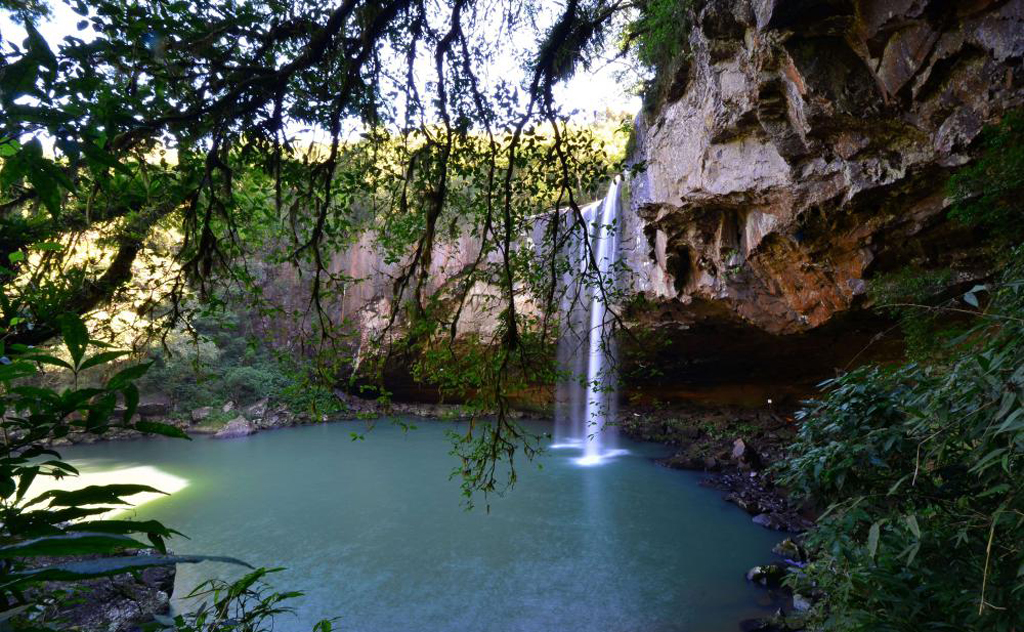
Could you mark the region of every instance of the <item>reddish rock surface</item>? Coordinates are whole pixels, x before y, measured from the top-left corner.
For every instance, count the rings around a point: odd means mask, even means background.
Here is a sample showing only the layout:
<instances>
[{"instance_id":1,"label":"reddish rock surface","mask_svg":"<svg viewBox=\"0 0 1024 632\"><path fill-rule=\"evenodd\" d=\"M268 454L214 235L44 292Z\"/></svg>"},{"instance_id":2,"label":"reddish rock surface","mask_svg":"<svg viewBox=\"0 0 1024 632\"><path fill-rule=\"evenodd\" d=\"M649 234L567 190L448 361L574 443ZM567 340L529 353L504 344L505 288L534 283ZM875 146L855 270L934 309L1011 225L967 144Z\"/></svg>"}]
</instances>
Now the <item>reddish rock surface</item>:
<instances>
[{"instance_id":1,"label":"reddish rock surface","mask_svg":"<svg viewBox=\"0 0 1024 632\"><path fill-rule=\"evenodd\" d=\"M909 264L955 270L954 280L965 283L986 274L979 252L985 236L947 221L947 177L976 156L976 139L984 126L1024 103L1024 0L957 2L933 0L710 0L699 12L689 36L690 57L669 80L661 103L638 118L636 159L647 166L631 183L624 238L636 289L650 301L630 317L660 330L664 346L649 363L667 362L660 378L634 381L653 396L710 397L747 384L750 399L763 401L774 392L800 391L852 361L898 353L898 341L878 342L890 324L862 312L871 277Z\"/></svg>"}]
</instances>

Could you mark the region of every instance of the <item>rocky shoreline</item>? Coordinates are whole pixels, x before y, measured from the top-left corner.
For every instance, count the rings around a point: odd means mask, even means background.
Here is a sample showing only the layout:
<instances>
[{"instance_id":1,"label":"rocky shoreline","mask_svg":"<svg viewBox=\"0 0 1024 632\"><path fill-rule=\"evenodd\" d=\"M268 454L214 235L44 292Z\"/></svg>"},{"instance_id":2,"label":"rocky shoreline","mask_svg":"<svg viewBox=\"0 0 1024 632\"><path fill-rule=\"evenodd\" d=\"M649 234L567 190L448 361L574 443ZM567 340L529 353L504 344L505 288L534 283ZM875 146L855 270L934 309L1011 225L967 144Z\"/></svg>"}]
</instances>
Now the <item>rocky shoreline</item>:
<instances>
[{"instance_id":1,"label":"rocky shoreline","mask_svg":"<svg viewBox=\"0 0 1024 632\"><path fill-rule=\"evenodd\" d=\"M155 436L163 433L143 432L133 427L140 422L165 426L189 436L209 436L219 439L239 438L267 430L337 421L372 420L390 416L409 416L425 418L461 419L466 417L461 407L455 405L394 402L386 405L373 401L351 397L339 392L338 397L344 406L342 411L329 414L315 415L309 412L294 412L285 405L264 399L247 406L238 406L232 399L219 407L206 406L193 409L185 414L173 411L169 404L157 401L140 404L138 411L127 425L114 425L104 434L74 431L51 443L56 447L109 441L132 440ZM529 417L528 413L516 412L517 419ZM115 418L124 414L125 410L115 410Z\"/></svg>"},{"instance_id":2,"label":"rocky shoreline","mask_svg":"<svg viewBox=\"0 0 1024 632\"><path fill-rule=\"evenodd\" d=\"M53 581L44 583L40 588L42 610L38 616L38 622L61 629L112 632L131 632L142 629L157 616L169 614L175 579L175 566L156 566L129 573L72 582ZM79 558L41 557L33 559L34 566L45 566ZM149 551L139 551L136 555L149 555Z\"/></svg>"}]
</instances>

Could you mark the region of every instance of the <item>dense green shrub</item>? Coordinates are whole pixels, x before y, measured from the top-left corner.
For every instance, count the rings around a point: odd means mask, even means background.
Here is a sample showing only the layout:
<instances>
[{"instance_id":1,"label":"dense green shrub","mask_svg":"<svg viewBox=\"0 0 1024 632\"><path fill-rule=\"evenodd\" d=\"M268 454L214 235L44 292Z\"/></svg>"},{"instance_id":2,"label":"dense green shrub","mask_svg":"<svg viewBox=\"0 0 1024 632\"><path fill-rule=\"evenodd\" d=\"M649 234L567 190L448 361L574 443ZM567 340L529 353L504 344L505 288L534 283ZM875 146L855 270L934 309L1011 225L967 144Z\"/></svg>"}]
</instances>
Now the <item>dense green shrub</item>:
<instances>
[{"instance_id":1,"label":"dense green shrub","mask_svg":"<svg viewBox=\"0 0 1024 632\"><path fill-rule=\"evenodd\" d=\"M942 342L963 332L963 327L952 317L959 314L945 310L961 297L948 298L949 289L954 284L952 271L948 269L928 270L913 265L873 278L869 286L869 295L876 308L898 320L904 337L908 357L917 361L925 361L942 352Z\"/></svg>"},{"instance_id":2,"label":"dense green shrub","mask_svg":"<svg viewBox=\"0 0 1024 632\"><path fill-rule=\"evenodd\" d=\"M228 392L241 401L249 401L276 394L288 385L288 379L272 361L265 361L256 366L252 365L234 366L225 370L221 379Z\"/></svg>"},{"instance_id":3,"label":"dense green shrub","mask_svg":"<svg viewBox=\"0 0 1024 632\"><path fill-rule=\"evenodd\" d=\"M1006 115L998 125L985 129L981 137L982 155L979 160L963 169L951 178L949 184L950 195L954 202L950 212L950 218L968 225L978 225L991 229L998 238L1018 244L1024 236L1024 226L1020 221L1024 207L1024 112L1018 111Z\"/></svg>"},{"instance_id":4,"label":"dense green shrub","mask_svg":"<svg viewBox=\"0 0 1024 632\"><path fill-rule=\"evenodd\" d=\"M639 3L639 12L637 18L628 25L624 34L627 45L634 47L639 61L646 66L657 69L666 65L674 58L683 52L687 43L687 34L690 22L689 13L694 4L694 0L645 0Z\"/></svg>"},{"instance_id":5,"label":"dense green shrub","mask_svg":"<svg viewBox=\"0 0 1024 632\"><path fill-rule=\"evenodd\" d=\"M268 346L258 344L254 337L240 332L241 314L226 309L216 315L196 319L191 332L173 330L149 353L155 364L138 384L144 393L160 393L168 396L178 410L184 412L200 406L218 406L230 400L244 406L265 398L284 402L295 411L307 412L314 399L325 409L329 409L328 400L334 400L334 408L326 412L336 412L337 400L328 388L310 384L304 365L276 355Z\"/></svg>"},{"instance_id":6,"label":"dense green shrub","mask_svg":"<svg viewBox=\"0 0 1024 632\"><path fill-rule=\"evenodd\" d=\"M781 465L781 479L795 491L829 507L807 539L817 558L792 581L804 590L820 590L827 597L814 613L813 623L822 629L842 631L919 630L966 630L1010 632L1024 625L1024 314L1024 251L1017 249L985 312L978 311L977 323L957 339L945 343L945 358L924 364L911 363L891 368L867 367L828 382L826 396L802 411L803 424L789 460Z\"/></svg>"}]
</instances>

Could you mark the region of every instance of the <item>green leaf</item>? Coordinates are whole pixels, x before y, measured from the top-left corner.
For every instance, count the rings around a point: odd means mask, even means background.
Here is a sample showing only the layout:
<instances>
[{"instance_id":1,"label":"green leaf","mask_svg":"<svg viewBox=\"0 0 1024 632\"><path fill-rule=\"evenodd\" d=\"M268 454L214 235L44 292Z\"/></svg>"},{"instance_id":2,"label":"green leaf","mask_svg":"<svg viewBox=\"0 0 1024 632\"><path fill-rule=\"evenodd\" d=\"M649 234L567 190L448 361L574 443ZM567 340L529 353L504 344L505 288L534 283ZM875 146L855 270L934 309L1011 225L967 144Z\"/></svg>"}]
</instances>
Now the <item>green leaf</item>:
<instances>
[{"instance_id":1,"label":"green leaf","mask_svg":"<svg viewBox=\"0 0 1024 632\"><path fill-rule=\"evenodd\" d=\"M167 494L148 485L124 484L112 484L99 486L90 486L77 490L51 490L36 497L29 504L36 504L48 499L50 500L50 506L76 507L86 505L108 504L131 505L121 497L144 493L150 493Z\"/></svg>"},{"instance_id":2,"label":"green leaf","mask_svg":"<svg viewBox=\"0 0 1024 632\"><path fill-rule=\"evenodd\" d=\"M11 263L15 263L20 262L25 260L25 253L20 251L17 251L9 253L8 258Z\"/></svg>"},{"instance_id":3,"label":"green leaf","mask_svg":"<svg viewBox=\"0 0 1024 632\"><path fill-rule=\"evenodd\" d=\"M0 75L0 98L5 104L10 104L16 99L34 88L39 72L39 62L33 55L25 55L24 57L5 67Z\"/></svg>"},{"instance_id":4,"label":"green leaf","mask_svg":"<svg viewBox=\"0 0 1024 632\"><path fill-rule=\"evenodd\" d=\"M69 313L62 316L60 322L62 337L72 359L74 366L78 366L83 358L89 339L88 330L81 318L76 314Z\"/></svg>"},{"instance_id":5,"label":"green leaf","mask_svg":"<svg viewBox=\"0 0 1024 632\"><path fill-rule=\"evenodd\" d=\"M22 377L26 377L37 373L36 367L28 363L15 361L11 364L4 365L0 364L0 381L8 382Z\"/></svg>"},{"instance_id":6,"label":"green leaf","mask_svg":"<svg viewBox=\"0 0 1024 632\"><path fill-rule=\"evenodd\" d=\"M116 394L112 392L108 392L92 405L90 406L85 423L85 427L94 431L107 426L116 405Z\"/></svg>"},{"instance_id":7,"label":"green leaf","mask_svg":"<svg viewBox=\"0 0 1024 632\"><path fill-rule=\"evenodd\" d=\"M73 371L74 369L70 364L63 360L51 355L41 354L35 354L37 355L24 356L19 359L62 367Z\"/></svg>"},{"instance_id":8,"label":"green leaf","mask_svg":"<svg viewBox=\"0 0 1024 632\"><path fill-rule=\"evenodd\" d=\"M57 181L44 169L37 165L33 165L27 175L39 199L55 219L60 215L61 195Z\"/></svg>"},{"instance_id":9,"label":"green leaf","mask_svg":"<svg viewBox=\"0 0 1024 632\"><path fill-rule=\"evenodd\" d=\"M181 429L172 425L164 423L149 421L139 421L133 426L137 430L149 434L155 434L164 436L191 440L191 437Z\"/></svg>"},{"instance_id":10,"label":"green leaf","mask_svg":"<svg viewBox=\"0 0 1024 632\"><path fill-rule=\"evenodd\" d=\"M16 139L6 139L0 143L0 158L9 158L17 154L21 147L21 145Z\"/></svg>"},{"instance_id":11,"label":"green leaf","mask_svg":"<svg viewBox=\"0 0 1024 632\"><path fill-rule=\"evenodd\" d=\"M81 146L82 150L86 157L92 169L100 171L106 168L112 168L122 173L130 174L130 169L126 166L118 161L115 157L89 140L85 140Z\"/></svg>"},{"instance_id":12,"label":"green leaf","mask_svg":"<svg viewBox=\"0 0 1024 632\"><path fill-rule=\"evenodd\" d=\"M867 545L869 555L873 560L877 552L879 542L881 521L872 524L869 530Z\"/></svg>"},{"instance_id":13,"label":"green leaf","mask_svg":"<svg viewBox=\"0 0 1024 632\"><path fill-rule=\"evenodd\" d=\"M25 468L21 473L18 483L17 493L14 502L19 503L23 498L26 493L40 471L39 465L35 467Z\"/></svg>"},{"instance_id":14,"label":"green leaf","mask_svg":"<svg viewBox=\"0 0 1024 632\"><path fill-rule=\"evenodd\" d=\"M921 535L921 532L915 515L911 514L906 517L906 522L908 527L916 538L920 539Z\"/></svg>"},{"instance_id":15,"label":"green leaf","mask_svg":"<svg viewBox=\"0 0 1024 632\"><path fill-rule=\"evenodd\" d=\"M15 493L17 487L13 478L9 476L0 476L0 498L8 498Z\"/></svg>"},{"instance_id":16,"label":"green leaf","mask_svg":"<svg viewBox=\"0 0 1024 632\"><path fill-rule=\"evenodd\" d=\"M129 354L129 351L112 351L96 354L86 359L81 365L80 370L84 370L96 366L107 363Z\"/></svg>"},{"instance_id":17,"label":"green leaf","mask_svg":"<svg viewBox=\"0 0 1024 632\"><path fill-rule=\"evenodd\" d=\"M106 392L104 389L88 388L83 389L65 391L61 397L62 405L65 410L77 410L90 399Z\"/></svg>"},{"instance_id":18,"label":"green leaf","mask_svg":"<svg viewBox=\"0 0 1024 632\"><path fill-rule=\"evenodd\" d=\"M50 242L46 242L45 243L35 244L32 248L43 251L59 251L63 249L63 247L60 243Z\"/></svg>"},{"instance_id":19,"label":"green leaf","mask_svg":"<svg viewBox=\"0 0 1024 632\"><path fill-rule=\"evenodd\" d=\"M40 537L0 548L0 559L45 556L63 556L103 554L125 549L136 549L151 548L150 546L125 535L93 532L80 532L53 536Z\"/></svg>"},{"instance_id":20,"label":"green leaf","mask_svg":"<svg viewBox=\"0 0 1024 632\"><path fill-rule=\"evenodd\" d=\"M920 549L920 542L915 542L906 549L900 556L906 555L907 557L905 564L909 567L913 562Z\"/></svg>"},{"instance_id":21,"label":"green leaf","mask_svg":"<svg viewBox=\"0 0 1024 632\"><path fill-rule=\"evenodd\" d=\"M133 383L129 383L126 387L122 389L126 409L124 415L124 420L125 424L129 423L132 417L134 416L139 404L140 396L137 386Z\"/></svg>"},{"instance_id":22,"label":"green leaf","mask_svg":"<svg viewBox=\"0 0 1024 632\"><path fill-rule=\"evenodd\" d=\"M57 60L46 41L30 21L25 21L24 24L28 37L29 48L33 56L40 60L42 64L55 71L57 70Z\"/></svg>"},{"instance_id":23,"label":"green leaf","mask_svg":"<svg viewBox=\"0 0 1024 632\"><path fill-rule=\"evenodd\" d=\"M208 561L227 563L252 568L249 564L235 558L220 556L188 555L140 555L134 556L92 559L67 562L45 567L20 571L10 574L17 579L1 587L6 587L28 581L72 581L114 575L149 567L174 565L181 563L197 563Z\"/></svg>"},{"instance_id":24,"label":"green leaf","mask_svg":"<svg viewBox=\"0 0 1024 632\"><path fill-rule=\"evenodd\" d=\"M1024 407L1019 407L1007 416L1005 420L996 431L997 434L1018 430L1024 426Z\"/></svg>"},{"instance_id":25,"label":"green leaf","mask_svg":"<svg viewBox=\"0 0 1024 632\"><path fill-rule=\"evenodd\" d=\"M132 520L96 520L67 526L67 531L84 531L121 534L137 533L154 534L166 537L176 535L184 537L182 533L167 527L155 520L136 521Z\"/></svg>"},{"instance_id":26,"label":"green leaf","mask_svg":"<svg viewBox=\"0 0 1024 632\"><path fill-rule=\"evenodd\" d=\"M107 388L111 390L121 390L127 387L131 383L143 376L148 370L152 364L152 360L132 366L125 369L114 375L107 383Z\"/></svg>"}]
</instances>

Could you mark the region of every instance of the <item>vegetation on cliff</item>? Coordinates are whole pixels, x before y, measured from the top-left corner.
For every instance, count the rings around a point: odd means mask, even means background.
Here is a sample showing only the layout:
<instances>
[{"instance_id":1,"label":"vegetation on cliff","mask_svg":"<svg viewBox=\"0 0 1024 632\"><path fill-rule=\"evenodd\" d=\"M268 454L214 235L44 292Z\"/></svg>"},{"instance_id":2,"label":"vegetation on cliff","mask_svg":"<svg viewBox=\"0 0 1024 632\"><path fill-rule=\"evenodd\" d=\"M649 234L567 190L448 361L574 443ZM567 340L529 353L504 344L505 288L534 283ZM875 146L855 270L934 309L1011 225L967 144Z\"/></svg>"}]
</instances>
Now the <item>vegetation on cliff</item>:
<instances>
[{"instance_id":1,"label":"vegetation on cliff","mask_svg":"<svg viewBox=\"0 0 1024 632\"><path fill-rule=\"evenodd\" d=\"M986 135L984 158L952 179L953 217L997 232L995 258L1002 270L989 282L947 298L941 293L949 284L911 272L886 279L884 294L917 296L912 302L900 303L901 322L909 328L913 359L895 366L867 366L825 383L825 396L801 412L802 425L790 457L779 468L783 481L798 494L828 507L807 539L816 559L789 579L796 591L824 597L809 620L815 629L843 631L945 629L1012 632L1024 623L1024 290L1024 247L1005 245L1019 239L1021 207L1020 117L1013 114Z\"/></svg>"}]
</instances>

